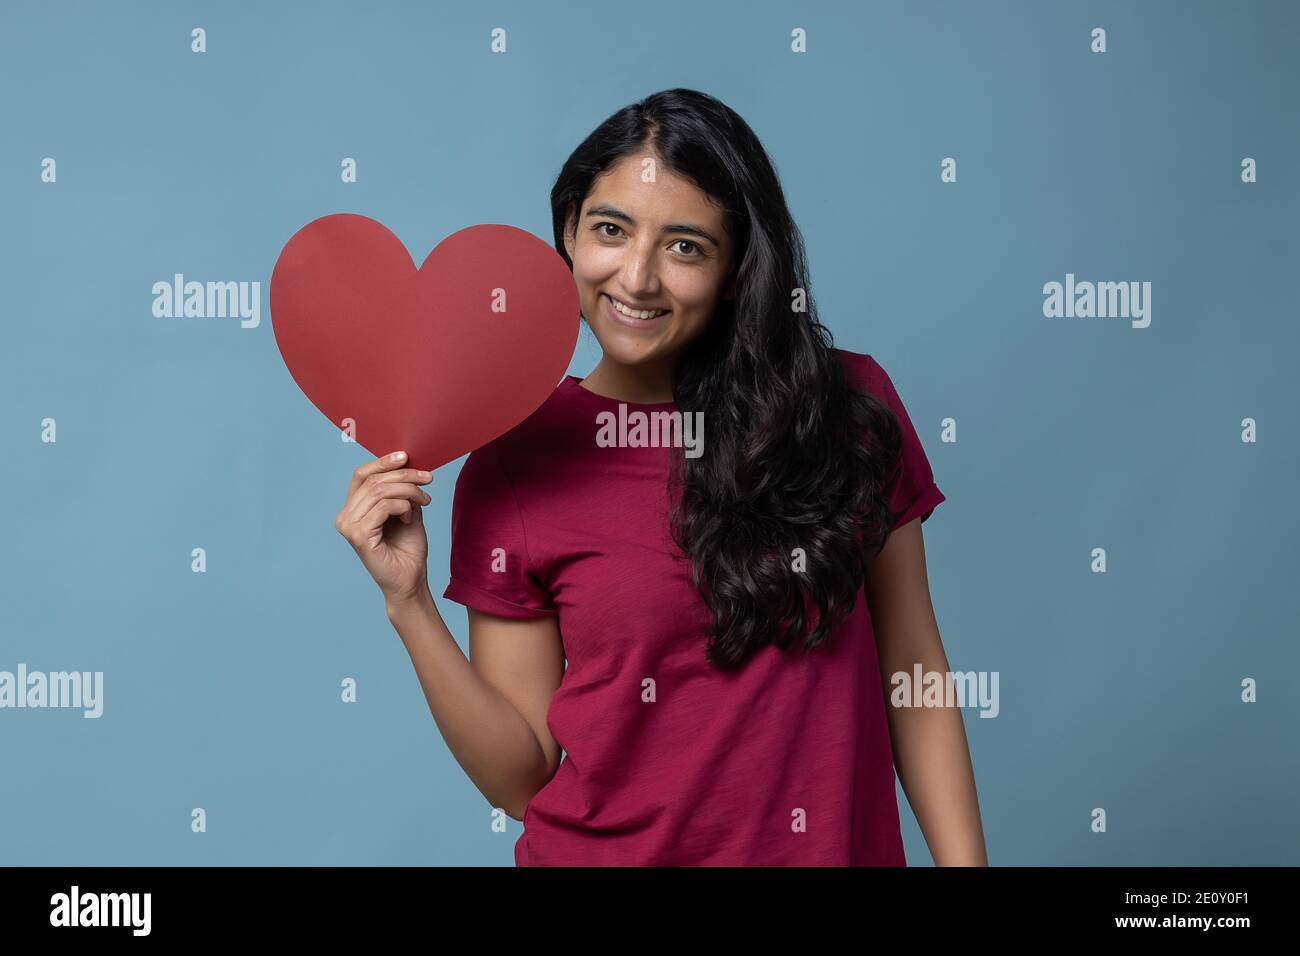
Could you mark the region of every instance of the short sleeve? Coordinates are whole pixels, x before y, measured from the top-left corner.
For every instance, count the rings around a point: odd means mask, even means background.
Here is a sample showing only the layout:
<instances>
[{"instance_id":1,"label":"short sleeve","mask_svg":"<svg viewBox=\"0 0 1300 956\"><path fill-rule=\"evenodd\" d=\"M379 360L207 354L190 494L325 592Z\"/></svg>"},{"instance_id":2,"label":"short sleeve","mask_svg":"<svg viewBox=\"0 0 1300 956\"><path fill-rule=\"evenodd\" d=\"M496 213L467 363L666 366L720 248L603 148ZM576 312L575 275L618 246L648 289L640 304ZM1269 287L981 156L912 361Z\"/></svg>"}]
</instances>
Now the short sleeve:
<instances>
[{"instance_id":1,"label":"short sleeve","mask_svg":"<svg viewBox=\"0 0 1300 956\"><path fill-rule=\"evenodd\" d=\"M443 597L496 616L519 619L546 617L557 613L550 595L534 576L523 517L513 485L500 460L500 452L490 444L470 453L456 481L451 518L450 581Z\"/></svg>"},{"instance_id":2,"label":"short sleeve","mask_svg":"<svg viewBox=\"0 0 1300 956\"><path fill-rule=\"evenodd\" d=\"M931 466L912 421L891 379L882 367L871 356L865 356L867 386L891 408L898 420L901 433L900 463L890 491L889 503L891 511L898 515L890 532L918 517L923 523L945 497L936 485Z\"/></svg>"}]
</instances>

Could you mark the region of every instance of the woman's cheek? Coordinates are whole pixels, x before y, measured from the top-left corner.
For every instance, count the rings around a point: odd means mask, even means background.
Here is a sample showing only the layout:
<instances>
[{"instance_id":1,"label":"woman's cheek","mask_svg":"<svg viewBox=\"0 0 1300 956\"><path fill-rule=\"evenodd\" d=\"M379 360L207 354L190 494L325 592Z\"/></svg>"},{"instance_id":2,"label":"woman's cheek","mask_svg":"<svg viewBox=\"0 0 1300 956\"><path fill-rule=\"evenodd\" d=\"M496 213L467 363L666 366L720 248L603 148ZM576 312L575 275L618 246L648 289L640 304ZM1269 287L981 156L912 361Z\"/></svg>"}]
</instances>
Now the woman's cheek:
<instances>
[{"instance_id":1,"label":"woman's cheek","mask_svg":"<svg viewBox=\"0 0 1300 956\"><path fill-rule=\"evenodd\" d=\"M595 245L578 246L574 264L574 273L579 280L592 285L603 281L619 269L619 258L617 250Z\"/></svg>"},{"instance_id":2,"label":"woman's cheek","mask_svg":"<svg viewBox=\"0 0 1300 956\"><path fill-rule=\"evenodd\" d=\"M679 277L673 286L674 297L683 311L692 313L697 312L710 312L718 297L713 281L697 275L686 277Z\"/></svg>"}]
</instances>

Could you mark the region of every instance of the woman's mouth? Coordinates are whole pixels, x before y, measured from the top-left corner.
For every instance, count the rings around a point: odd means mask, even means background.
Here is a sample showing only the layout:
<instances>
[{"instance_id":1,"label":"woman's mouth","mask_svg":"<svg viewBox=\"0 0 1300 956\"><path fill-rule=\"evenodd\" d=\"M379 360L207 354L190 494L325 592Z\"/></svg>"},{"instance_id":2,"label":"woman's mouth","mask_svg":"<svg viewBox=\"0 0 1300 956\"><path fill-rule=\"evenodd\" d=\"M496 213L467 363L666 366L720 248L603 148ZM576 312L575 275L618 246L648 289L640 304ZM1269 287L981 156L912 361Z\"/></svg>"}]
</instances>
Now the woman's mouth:
<instances>
[{"instance_id":1,"label":"woman's mouth","mask_svg":"<svg viewBox=\"0 0 1300 956\"><path fill-rule=\"evenodd\" d=\"M633 309L605 294L601 293L605 309L612 321L625 326L641 329L655 326L661 323L671 314L671 310L643 310Z\"/></svg>"}]
</instances>

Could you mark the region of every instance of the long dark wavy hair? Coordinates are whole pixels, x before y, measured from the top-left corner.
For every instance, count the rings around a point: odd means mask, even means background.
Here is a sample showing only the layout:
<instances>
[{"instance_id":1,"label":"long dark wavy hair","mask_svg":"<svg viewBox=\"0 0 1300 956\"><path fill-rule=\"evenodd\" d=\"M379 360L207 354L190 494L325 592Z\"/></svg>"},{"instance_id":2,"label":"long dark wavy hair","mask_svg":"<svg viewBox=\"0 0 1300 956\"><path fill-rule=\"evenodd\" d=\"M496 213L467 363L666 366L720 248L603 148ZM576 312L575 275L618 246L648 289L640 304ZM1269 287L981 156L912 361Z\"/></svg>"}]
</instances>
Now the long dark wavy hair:
<instances>
[{"instance_id":1,"label":"long dark wavy hair","mask_svg":"<svg viewBox=\"0 0 1300 956\"><path fill-rule=\"evenodd\" d=\"M878 554L895 516L888 511L887 488L898 462L902 432L889 406L853 386L834 353L831 332L817 320L802 237L791 216L776 171L755 133L738 114L711 95L678 87L656 93L608 117L570 154L550 192L556 249L572 269L563 239L598 175L623 156L652 150L661 165L689 180L720 204L736 251L728 278L736 277L736 296L722 302L704 331L684 350L673 370L673 398L680 412L702 412L710 435L704 455L689 460L679 448L670 458L671 534L691 563L694 584L712 612L715 624L705 654L713 665L735 669L768 642L783 650L802 638L805 653L821 645L853 606L864 575L863 553ZM806 556L806 570L795 569L795 548ZM793 308L801 289L805 312Z\"/></svg>"}]
</instances>

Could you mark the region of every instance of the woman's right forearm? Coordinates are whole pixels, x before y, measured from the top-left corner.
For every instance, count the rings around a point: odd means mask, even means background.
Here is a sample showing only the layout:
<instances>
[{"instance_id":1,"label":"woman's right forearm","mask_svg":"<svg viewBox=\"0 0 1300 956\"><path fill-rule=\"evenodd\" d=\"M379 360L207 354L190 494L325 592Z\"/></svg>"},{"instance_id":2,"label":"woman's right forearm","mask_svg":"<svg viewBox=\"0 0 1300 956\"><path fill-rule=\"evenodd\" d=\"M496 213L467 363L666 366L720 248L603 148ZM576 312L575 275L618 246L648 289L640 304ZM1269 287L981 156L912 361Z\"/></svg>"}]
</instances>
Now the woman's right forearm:
<instances>
[{"instance_id":1,"label":"woman's right forearm","mask_svg":"<svg viewBox=\"0 0 1300 956\"><path fill-rule=\"evenodd\" d=\"M545 752L527 721L510 702L480 678L444 623L430 592L425 590L417 597L401 602L387 602L388 616L410 655L435 723L457 761L491 805L501 809L514 819L521 819L525 805L546 781L549 767Z\"/></svg>"}]
</instances>

